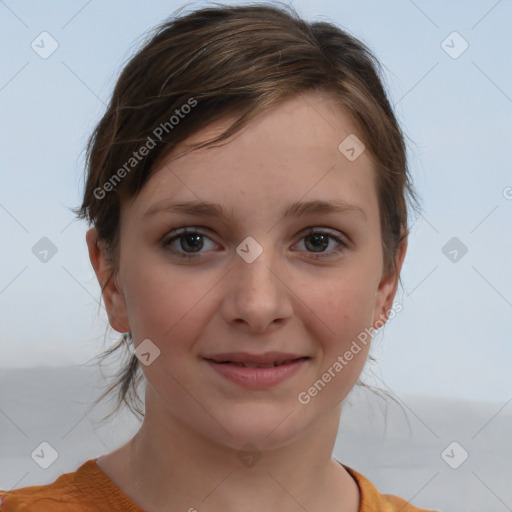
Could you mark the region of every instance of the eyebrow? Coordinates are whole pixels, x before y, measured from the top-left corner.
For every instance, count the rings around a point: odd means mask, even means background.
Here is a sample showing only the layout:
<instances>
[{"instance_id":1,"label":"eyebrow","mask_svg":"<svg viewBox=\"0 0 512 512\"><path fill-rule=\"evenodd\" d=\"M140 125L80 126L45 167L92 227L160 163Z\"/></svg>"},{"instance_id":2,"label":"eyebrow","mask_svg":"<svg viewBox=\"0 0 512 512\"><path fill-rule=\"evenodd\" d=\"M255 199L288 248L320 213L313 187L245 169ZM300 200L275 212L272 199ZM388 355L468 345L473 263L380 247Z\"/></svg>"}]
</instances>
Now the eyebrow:
<instances>
[{"instance_id":1,"label":"eyebrow","mask_svg":"<svg viewBox=\"0 0 512 512\"><path fill-rule=\"evenodd\" d=\"M195 216L214 217L230 220L234 219L234 215L231 210L229 214L222 205L214 203L201 201L179 202L174 202L162 201L149 208L143 215L144 218L160 213L178 213ZM304 202L296 202L289 205L282 213L283 219L291 216L300 217L317 214L331 214L335 213L354 214L361 217L366 220L367 218L365 211L360 206L349 204L340 200L334 201L315 200Z\"/></svg>"}]
</instances>

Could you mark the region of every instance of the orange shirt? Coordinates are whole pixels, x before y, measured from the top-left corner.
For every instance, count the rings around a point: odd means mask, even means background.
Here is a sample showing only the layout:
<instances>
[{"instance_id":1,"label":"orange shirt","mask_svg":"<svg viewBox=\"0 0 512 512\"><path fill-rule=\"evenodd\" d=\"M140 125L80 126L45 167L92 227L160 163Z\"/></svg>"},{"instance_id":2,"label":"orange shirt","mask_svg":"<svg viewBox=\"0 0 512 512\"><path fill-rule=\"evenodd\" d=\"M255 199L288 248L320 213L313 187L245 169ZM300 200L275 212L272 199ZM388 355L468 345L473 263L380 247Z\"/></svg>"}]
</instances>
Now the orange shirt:
<instances>
[{"instance_id":1,"label":"orange shirt","mask_svg":"<svg viewBox=\"0 0 512 512\"><path fill-rule=\"evenodd\" d=\"M142 512L109 478L96 463L96 459L89 459L73 473L62 474L51 484L21 488L10 491L0 491L0 512ZM416 508L401 498L388 495L381 495L369 480L349 467L344 466L354 479L359 487L361 498L359 512L434 512Z\"/></svg>"}]
</instances>

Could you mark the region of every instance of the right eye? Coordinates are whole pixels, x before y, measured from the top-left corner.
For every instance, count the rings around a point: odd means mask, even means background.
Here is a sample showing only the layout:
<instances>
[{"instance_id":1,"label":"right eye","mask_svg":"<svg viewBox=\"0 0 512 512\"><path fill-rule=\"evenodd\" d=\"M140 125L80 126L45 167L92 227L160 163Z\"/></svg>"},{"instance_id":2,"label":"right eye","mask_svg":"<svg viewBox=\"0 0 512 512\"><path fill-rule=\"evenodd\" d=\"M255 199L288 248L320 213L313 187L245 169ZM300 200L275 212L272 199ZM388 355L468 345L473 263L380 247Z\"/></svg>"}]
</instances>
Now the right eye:
<instances>
[{"instance_id":1,"label":"right eye","mask_svg":"<svg viewBox=\"0 0 512 512\"><path fill-rule=\"evenodd\" d=\"M171 252L179 257L188 258L196 258L205 245L204 239L209 240L213 246L218 247L218 245L210 239L203 233L195 228L180 228L172 231L162 242L163 246L169 248Z\"/></svg>"}]
</instances>

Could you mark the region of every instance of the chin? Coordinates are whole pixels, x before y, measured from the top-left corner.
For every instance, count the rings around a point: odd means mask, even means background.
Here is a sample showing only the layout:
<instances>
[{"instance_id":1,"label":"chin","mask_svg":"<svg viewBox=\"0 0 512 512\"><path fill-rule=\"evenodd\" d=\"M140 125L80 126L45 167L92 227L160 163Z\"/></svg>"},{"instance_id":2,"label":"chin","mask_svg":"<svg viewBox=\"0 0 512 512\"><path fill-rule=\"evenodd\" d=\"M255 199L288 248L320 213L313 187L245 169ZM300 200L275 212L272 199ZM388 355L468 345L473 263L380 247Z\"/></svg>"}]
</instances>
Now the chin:
<instances>
[{"instance_id":1,"label":"chin","mask_svg":"<svg viewBox=\"0 0 512 512\"><path fill-rule=\"evenodd\" d=\"M267 404L255 404L238 408L232 407L229 414L217 418L226 430L220 429L223 442L238 450L250 442L260 450L269 449L275 449L287 445L300 436L303 431L307 429L307 425L301 423L306 419L298 417L301 410L294 405L287 407L280 405L271 406Z\"/></svg>"}]
</instances>

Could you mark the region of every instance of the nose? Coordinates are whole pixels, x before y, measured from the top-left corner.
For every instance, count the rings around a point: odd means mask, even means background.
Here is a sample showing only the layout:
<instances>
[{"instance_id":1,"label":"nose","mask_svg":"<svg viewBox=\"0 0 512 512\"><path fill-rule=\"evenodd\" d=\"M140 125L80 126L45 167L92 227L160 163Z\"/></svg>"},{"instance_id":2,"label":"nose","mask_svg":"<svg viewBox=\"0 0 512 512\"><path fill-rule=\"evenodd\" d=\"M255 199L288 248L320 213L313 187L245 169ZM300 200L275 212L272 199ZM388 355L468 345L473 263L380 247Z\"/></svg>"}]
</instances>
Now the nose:
<instances>
[{"instance_id":1,"label":"nose","mask_svg":"<svg viewBox=\"0 0 512 512\"><path fill-rule=\"evenodd\" d=\"M221 310L221 314L226 322L249 333L263 333L278 327L293 315L292 291L288 282L290 277L286 275L281 265L277 264L276 258L272 255L270 250L265 250L250 264L237 254L234 260L234 268L228 273Z\"/></svg>"}]
</instances>

